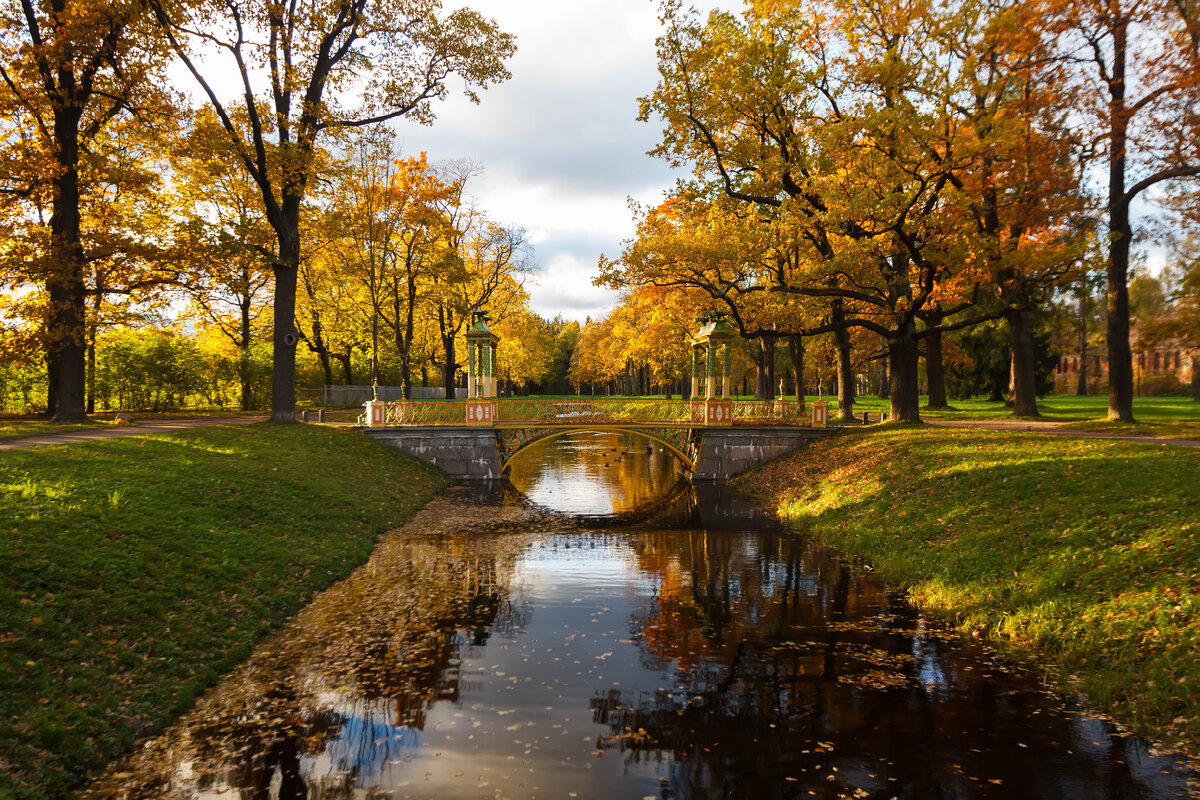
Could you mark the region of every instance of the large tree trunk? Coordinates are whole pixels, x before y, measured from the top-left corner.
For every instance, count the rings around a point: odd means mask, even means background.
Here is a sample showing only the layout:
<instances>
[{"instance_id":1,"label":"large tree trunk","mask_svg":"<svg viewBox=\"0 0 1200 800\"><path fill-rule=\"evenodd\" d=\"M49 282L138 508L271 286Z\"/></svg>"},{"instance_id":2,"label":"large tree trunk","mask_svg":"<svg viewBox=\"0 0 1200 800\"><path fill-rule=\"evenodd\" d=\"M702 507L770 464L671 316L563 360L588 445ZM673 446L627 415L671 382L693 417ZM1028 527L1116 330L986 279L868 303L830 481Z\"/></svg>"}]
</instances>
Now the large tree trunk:
<instances>
[{"instance_id":1,"label":"large tree trunk","mask_svg":"<svg viewBox=\"0 0 1200 800\"><path fill-rule=\"evenodd\" d=\"M417 291L415 273L410 269L407 278L407 306L405 318L404 337L404 345L401 354L402 382L406 399L412 399L411 358L415 324L415 312Z\"/></svg>"},{"instance_id":2,"label":"large tree trunk","mask_svg":"<svg viewBox=\"0 0 1200 800\"><path fill-rule=\"evenodd\" d=\"M1086 396L1088 393L1088 375L1089 373L1087 363L1088 355L1087 336L1086 325L1080 329L1079 346L1079 364L1077 385L1075 394L1078 396Z\"/></svg>"},{"instance_id":3,"label":"large tree trunk","mask_svg":"<svg viewBox=\"0 0 1200 800\"><path fill-rule=\"evenodd\" d=\"M253 389L250 372L250 349L252 341L251 310L250 298L246 296L240 305L239 358L240 398L240 407L242 411L249 411L253 406ZM249 287L249 277L248 272L242 276Z\"/></svg>"},{"instance_id":4,"label":"large tree trunk","mask_svg":"<svg viewBox=\"0 0 1200 800\"><path fill-rule=\"evenodd\" d=\"M1033 417L1038 416L1036 392L1036 372L1033 333L1033 323L1027 311L1015 310L1006 315L1009 331L1011 354L1011 371L1014 414L1019 417Z\"/></svg>"},{"instance_id":5,"label":"large tree trunk","mask_svg":"<svg viewBox=\"0 0 1200 800\"><path fill-rule=\"evenodd\" d=\"M754 352L756 368L756 381L755 398L761 400L768 400L773 399L775 393L774 378L774 366L776 342L776 338L772 336L764 336L759 339L759 348Z\"/></svg>"},{"instance_id":6,"label":"large tree trunk","mask_svg":"<svg viewBox=\"0 0 1200 800\"><path fill-rule=\"evenodd\" d=\"M343 367L344 381L346 385L354 385L352 361L353 348L348 347L343 354L333 354L333 358L339 361Z\"/></svg>"},{"instance_id":7,"label":"large tree trunk","mask_svg":"<svg viewBox=\"0 0 1200 800\"><path fill-rule=\"evenodd\" d=\"M1109 376L1109 402L1108 419L1132 423L1133 375L1132 352L1129 337L1130 329L1129 298L1127 281L1129 250L1129 237L1132 233L1125 207L1123 229L1111 244L1110 260L1107 284L1107 325Z\"/></svg>"},{"instance_id":8,"label":"large tree trunk","mask_svg":"<svg viewBox=\"0 0 1200 800\"><path fill-rule=\"evenodd\" d=\"M1128 32L1124 24L1117 24L1113 31L1113 67L1109 86L1110 96L1109 111L1110 127L1108 203L1110 239L1107 279L1107 328L1109 371L1109 419L1132 423L1133 379L1132 355L1129 338L1130 328L1128 284L1127 280L1132 231L1129 216L1129 204L1125 188L1128 114L1125 105L1125 63Z\"/></svg>"},{"instance_id":9,"label":"large tree trunk","mask_svg":"<svg viewBox=\"0 0 1200 800\"><path fill-rule=\"evenodd\" d=\"M55 422L69 422L85 418L86 359L85 336L85 289L83 277L84 255L81 240L80 198L78 180L78 110L56 109L54 122L58 153L58 173L53 181L54 193L50 226L51 240L50 251L54 269L46 285L49 302L48 325L48 343L53 352L49 379L53 384L53 404L49 409Z\"/></svg>"},{"instance_id":10,"label":"large tree trunk","mask_svg":"<svg viewBox=\"0 0 1200 800\"><path fill-rule=\"evenodd\" d=\"M835 331L835 337L837 353L838 387L838 405L840 417L844 419L852 419L855 399L855 382L851 357L851 345L849 328L839 326ZM833 323L840 323L844 321L845 317L843 304L839 301L835 301L832 308Z\"/></svg>"},{"instance_id":11,"label":"large tree trunk","mask_svg":"<svg viewBox=\"0 0 1200 800\"><path fill-rule=\"evenodd\" d=\"M88 326L87 363L87 399L86 410L87 414L94 414L96 409L95 395L96 391L96 353L97 325L93 323Z\"/></svg>"},{"instance_id":12,"label":"large tree trunk","mask_svg":"<svg viewBox=\"0 0 1200 800\"><path fill-rule=\"evenodd\" d=\"M889 343L890 375L890 419L900 421L919 422L919 352L917 343L915 322L910 321L901 326Z\"/></svg>"},{"instance_id":13,"label":"large tree trunk","mask_svg":"<svg viewBox=\"0 0 1200 800\"><path fill-rule=\"evenodd\" d=\"M1200 355L1194 353L1191 358L1192 368L1192 380L1193 400L1200 403Z\"/></svg>"},{"instance_id":14,"label":"large tree trunk","mask_svg":"<svg viewBox=\"0 0 1200 800\"><path fill-rule=\"evenodd\" d=\"M928 400L927 407L931 409L943 409L948 408L948 404L946 390L941 331L933 331L926 338L926 374L928 386Z\"/></svg>"},{"instance_id":15,"label":"large tree trunk","mask_svg":"<svg viewBox=\"0 0 1200 800\"><path fill-rule=\"evenodd\" d=\"M295 306L300 257L300 240L299 227L300 197L286 197L280 223L276 230L280 254L273 268L275 283L273 315L273 341L271 421L279 423L295 423L295 365L298 336L295 325Z\"/></svg>"},{"instance_id":16,"label":"large tree trunk","mask_svg":"<svg viewBox=\"0 0 1200 800\"><path fill-rule=\"evenodd\" d=\"M880 399L888 399L890 396L890 375L889 371L890 359L890 347L887 342L881 338L881 342L884 348L887 353L884 357L879 359L880 365L880 378L876 394Z\"/></svg>"},{"instance_id":17,"label":"large tree trunk","mask_svg":"<svg viewBox=\"0 0 1200 800\"><path fill-rule=\"evenodd\" d=\"M801 410L805 407L804 384L804 345L802 335L790 335L787 340L797 401Z\"/></svg>"},{"instance_id":18,"label":"large tree trunk","mask_svg":"<svg viewBox=\"0 0 1200 800\"><path fill-rule=\"evenodd\" d=\"M442 376L446 399L456 399L455 373L456 367L456 357L454 335L443 337L444 363L442 367Z\"/></svg>"}]
</instances>

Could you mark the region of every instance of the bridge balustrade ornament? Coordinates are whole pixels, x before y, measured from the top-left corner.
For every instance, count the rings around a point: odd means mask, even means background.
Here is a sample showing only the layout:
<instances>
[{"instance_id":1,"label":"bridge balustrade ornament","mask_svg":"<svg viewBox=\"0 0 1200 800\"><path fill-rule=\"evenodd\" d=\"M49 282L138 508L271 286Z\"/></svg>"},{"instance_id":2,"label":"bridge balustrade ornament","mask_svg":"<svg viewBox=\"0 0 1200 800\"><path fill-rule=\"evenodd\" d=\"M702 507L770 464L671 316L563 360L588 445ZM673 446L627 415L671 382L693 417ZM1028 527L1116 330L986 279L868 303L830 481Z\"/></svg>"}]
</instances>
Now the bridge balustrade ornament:
<instances>
[{"instance_id":1,"label":"bridge balustrade ornament","mask_svg":"<svg viewBox=\"0 0 1200 800\"><path fill-rule=\"evenodd\" d=\"M485 400L447 401L430 400L385 402L376 400L371 404L382 411L375 416L362 418L362 424L418 427L475 424L508 426L521 425L547 425L581 427L591 425L694 426L717 425L810 425L804 407L793 401L717 400L667 400L651 398L591 398L569 399L502 398Z\"/></svg>"}]
</instances>

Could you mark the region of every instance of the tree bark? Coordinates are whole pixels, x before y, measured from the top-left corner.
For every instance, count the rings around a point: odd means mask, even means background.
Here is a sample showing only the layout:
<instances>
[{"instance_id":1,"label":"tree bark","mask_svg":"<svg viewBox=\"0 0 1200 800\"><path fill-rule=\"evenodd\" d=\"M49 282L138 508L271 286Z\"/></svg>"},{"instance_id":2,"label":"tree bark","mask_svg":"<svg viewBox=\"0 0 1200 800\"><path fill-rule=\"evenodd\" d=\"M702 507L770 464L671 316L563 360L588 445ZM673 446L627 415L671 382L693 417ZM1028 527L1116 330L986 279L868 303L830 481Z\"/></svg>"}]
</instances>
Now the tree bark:
<instances>
[{"instance_id":1,"label":"tree bark","mask_svg":"<svg viewBox=\"0 0 1200 800\"><path fill-rule=\"evenodd\" d=\"M889 342L890 376L890 419L899 421L919 422L919 352L917 343L915 322L909 321L900 325L895 336Z\"/></svg>"},{"instance_id":2,"label":"tree bark","mask_svg":"<svg viewBox=\"0 0 1200 800\"><path fill-rule=\"evenodd\" d=\"M890 347L885 339L880 340L889 354L880 359L880 378L877 391L877 396L882 399L886 399L890 398Z\"/></svg>"},{"instance_id":3,"label":"tree bark","mask_svg":"<svg viewBox=\"0 0 1200 800\"><path fill-rule=\"evenodd\" d=\"M1005 316L1008 324L1011 354L1011 371L1014 415L1024 417L1038 417L1036 391L1036 371L1033 334L1033 323L1027 311L1014 309Z\"/></svg>"},{"instance_id":4,"label":"tree bark","mask_svg":"<svg viewBox=\"0 0 1200 800\"><path fill-rule=\"evenodd\" d=\"M1107 339L1109 367L1109 419L1132 423L1133 378L1132 355L1129 339L1130 328L1128 284L1127 279L1132 232L1125 186L1129 115L1125 105L1127 28L1123 20L1113 27L1112 49L1113 57L1112 73L1108 85L1110 94L1109 113L1110 128L1108 206L1111 239L1107 277Z\"/></svg>"},{"instance_id":5,"label":"tree bark","mask_svg":"<svg viewBox=\"0 0 1200 800\"><path fill-rule=\"evenodd\" d=\"M346 385L353 385L352 362L352 348L347 348L344 353L333 353L331 358L335 359L342 365L344 377L344 381Z\"/></svg>"},{"instance_id":6,"label":"tree bark","mask_svg":"<svg viewBox=\"0 0 1200 800\"><path fill-rule=\"evenodd\" d=\"M250 372L250 350L252 339L251 312L251 301L248 292L240 304L240 338L238 343L239 355L240 401L240 407L242 411L249 411L253 406L253 390ZM250 277L248 267L243 267L243 275L245 286L249 286Z\"/></svg>"},{"instance_id":7,"label":"tree bark","mask_svg":"<svg viewBox=\"0 0 1200 800\"><path fill-rule=\"evenodd\" d=\"M444 363L442 367L442 376L446 399L456 399L455 373L456 369L456 358L454 336L443 337Z\"/></svg>"},{"instance_id":8,"label":"tree bark","mask_svg":"<svg viewBox=\"0 0 1200 800\"><path fill-rule=\"evenodd\" d=\"M849 329L843 326L836 329L835 334L837 353L838 387L838 402L839 414L842 419L852 419L856 392L855 388L853 368L851 357L851 343ZM845 320L844 306L839 299L832 304L832 317L835 324Z\"/></svg>"},{"instance_id":9,"label":"tree bark","mask_svg":"<svg viewBox=\"0 0 1200 800\"><path fill-rule=\"evenodd\" d=\"M272 373L271 421L279 423L295 423L295 362L298 333L295 326L295 310L300 258L300 195L285 196L279 226L275 228L279 247L279 256L274 265L275 291L273 313L273 350Z\"/></svg>"},{"instance_id":10,"label":"tree bark","mask_svg":"<svg viewBox=\"0 0 1200 800\"><path fill-rule=\"evenodd\" d=\"M1079 364L1077 385L1075 394L1078 396L1086 396L1088 393L1088 369L1087 365L1088 353L1088 338L1087 334L1086 321L1081 311L1081 324L1079 338Z\"/></svg>"},{"instance_id":11,"label":"tree bark","mask_svg":"<svg viewBox=\"0 0 1200 800\"><path fill-rule=\"evenodd\" d=\"M792 367L793 378L798 405L802 411L805 405L804 386L804 345L802 336L793 334L788 337L788 349Z\"/></svg>"},{"instance_id":12,"label":"tree bark","mask_svg":"<svg viewBox=\"0 0 1200 800\"><path fill-rule=\"evenodd\" d=\"M1200 403L1200 355L1193 354L1191 359L1192 365L1192 380L1193 400Z\"/></svg>"},{"instance_id":13,"label":"tree bark","mask_svg":"<svg viewBox=\"0 0 1200 800\"><path fill-rule=\"evenodd\" d=\"M69 422L85 418L85 290L83 276L84 255L82 246L78 165L79 149L79 111L70 107L54 109L54 133L57 144L58 173L53 180L53 199L50 226L51 239L50 250L54 269L46 284L49 303L48 322L49 346L55 351L51 364L54 371L48 378L54 383L54 405L49 409L55 422Z\"/></svg>"},{"instance_id":14,"label":"tree bark","mask_svg":"<svg viewBox=\"0 0 1200 800\"><path fill-rule=\"evenodd\" d=\"M943 409L948 408L948 404L946 390L941 331L935 331L926 336L926 374L928 386L928 398L927 407L931 409Z\"/></svg>"},{"instance_id":15,"label":"tree bark","mask_svg":"<svg viewBox=\"0 0 1200 800\"><path fill-rule=\"evenodd\" d=\"M755 398L761 400L771 400L774 396L774 366L776 342L776 338L772 336L764 336L759 338L759 347L755 353L756 373L756 383Z\"/></svg>"}]
</instances>

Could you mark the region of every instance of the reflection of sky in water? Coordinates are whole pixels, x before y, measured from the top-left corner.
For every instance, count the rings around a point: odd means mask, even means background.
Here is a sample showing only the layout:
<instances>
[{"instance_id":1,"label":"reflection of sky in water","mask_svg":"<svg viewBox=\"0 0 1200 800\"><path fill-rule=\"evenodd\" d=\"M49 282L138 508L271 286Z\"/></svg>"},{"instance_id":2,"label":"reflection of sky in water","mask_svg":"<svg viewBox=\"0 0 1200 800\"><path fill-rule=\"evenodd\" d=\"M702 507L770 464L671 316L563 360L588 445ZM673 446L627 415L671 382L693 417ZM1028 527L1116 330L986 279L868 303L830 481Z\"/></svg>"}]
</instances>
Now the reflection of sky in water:
<instances>
[{"instance_id":1,"label":"reflection of sky in water","mask_svg":"<svg viewBox=\"0 0 1200 800\"><path fill-rule=\"evenodd\" d=\"M383 615L357 631L377 646L348 660L397 667L395 676L372 684L385 697L361 697L351 677L332 677L318 658L305 656L285 668L320 690L315 703L297 713L312 720L329 711L338 733L304 740L285 726L219 768L233 780L249 764L269 780L261 792L198 779L179 766L193 797L327 800L393 798L727 798L877 797L1040 800L1146 800L1182 797L1183 780L1169 759L1151 758L1143 744L1117 736L1103 723L1058 706L1030 676L1005 674L979 647L932 626L911 607L808 541L746 511L744 501L715 490L683 498L690 509L674 527L658 522L587 530L555 520L544 529L405 539L402 562L413 566L404 592L432 616L417 630L427 648L397 640L395 620ZM644 439L599 432L563 437L526 452L530 462L514 465L513 482L534 502L573 514L588 515L641 507L676 481L666 453L644 454ZM395 577L382 570L357 590L382 594ZM301 788L283 779L285 755L300 765ZM426 672L408 678L412 652L426 652ZM336 650L344 630L323 631ZM232 741L215 749L238 753L245 741ZM492 602L457 615L482 595Z\"/></svg>"},{"instance_id":2,"label":"reflection of sky in water","mask_svg":"<svg viewBox=\"0 0 1200 800\"><path fill-rule=\"evenodd\" d=\"M659 443L638 434L607 432L574 432L538 442L512 459L510 480L514 487L539 506L569 514L589 516L616 514L638 509L666 495L677 479L675 457Z\"/></svg>"},{"instance_id":3,"label":"reflection of sky in water","mask_svg":"<svg viewBox=\"0 0 1200 800\"><path fill-rule=\"evenodd\" d=\"M390 727L386 702L341 704L336 710L348 716L339 738L318 757L305 760L304 773L312 783L347 773L355 774L358 784L395 792L397 797L473 798L490 795L502 787L504 797L566 797L571 790L583 797L640 797L658 793L660 772L653 764L627 765L617 752L610 757L595 756L597 741L609 728L593 722L590 706L594 693L618 686L623 696L652 695L667 683L669 675L644 669L627 627L642 582L628 550L605 537L555 537L531 548L518 564L513 581L511 602L532 612L516 635L494 635L485 646L461 645L460 701L436 703L428 712L422 732Z\"/></svg>"},{"instance_id":4,"label":"reflection of sky in water","mask_svg":"<svg viewBox=\"0 0 1200 800\"><path fill-rule=\"evenodd\" d=\"M1116 745L1103 724L1051 705L1032 681L1007 677L970 647L897 607L876 590L846 582L840 568L783 557L774 538L680 532L666 566L646 561L662 555L641 535L632 532L550 535L524 552L513 573L509 598L523 624L496 630L483 646L459 636L459 699L433 703L420 730L393 726L387 701L339 703L345 722L337 739L302 766L310 787L339 785L347 777L386 796L454 799L481 797L675 798L758 797L781 785L798 790L779 797L893 796L963 798L1142 798L1174 796L1172 785L1151 789L1163 762L1136 764L1145 751ZM889 690L856 683L855 676L871 674L869 659L896 653L902 681ZM649 643L666 615L693 612L695 618L678 622L679 641ZM813 606L833 610L833 622L809 616ZM643 725L652 731L645 746L632 737Z\"/></svg>"}]
</instances>

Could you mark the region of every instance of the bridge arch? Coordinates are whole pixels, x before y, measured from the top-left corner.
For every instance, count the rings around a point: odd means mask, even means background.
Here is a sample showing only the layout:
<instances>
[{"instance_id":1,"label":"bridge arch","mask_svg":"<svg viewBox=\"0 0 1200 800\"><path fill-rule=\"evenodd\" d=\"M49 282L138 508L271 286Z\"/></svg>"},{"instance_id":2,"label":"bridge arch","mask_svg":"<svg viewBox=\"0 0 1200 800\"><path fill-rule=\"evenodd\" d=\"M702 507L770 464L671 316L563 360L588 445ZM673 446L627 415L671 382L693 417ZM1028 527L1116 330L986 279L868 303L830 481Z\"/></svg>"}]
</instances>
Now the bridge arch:
<instances>
[{"instance_id":1,"label":"bridge arch","mask_svg":"<svg viewBox=\"0 0 1200 800\"><path fill-rule=\"evenodd\" d=\"M699 441L688 428L662 428L625 425L580 424L575 425L544 427L497 427L497 436L501 467L504 471L512 459L536 443L568 434L586 432L632 433L637 434L665 447L690 472L694 472Z\"/></svg>"}]
</instances>

